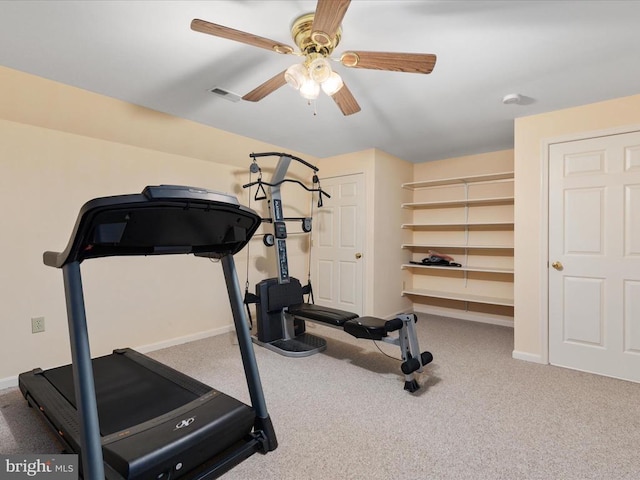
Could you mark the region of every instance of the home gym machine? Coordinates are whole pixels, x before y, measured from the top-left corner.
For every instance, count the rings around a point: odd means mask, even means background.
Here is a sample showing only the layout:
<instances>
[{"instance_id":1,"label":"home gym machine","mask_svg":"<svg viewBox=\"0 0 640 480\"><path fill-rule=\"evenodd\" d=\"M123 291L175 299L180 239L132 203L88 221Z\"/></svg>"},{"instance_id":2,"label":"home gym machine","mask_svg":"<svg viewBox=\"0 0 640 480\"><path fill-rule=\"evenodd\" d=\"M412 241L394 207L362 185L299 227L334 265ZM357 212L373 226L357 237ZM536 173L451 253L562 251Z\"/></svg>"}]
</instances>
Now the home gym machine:
<instances>
[{"instance_id":1,"label":"home gym machine","mask_svg":"<svg viewBox=\"0 0 640 480\"><path fill-rule=\"evenodd\" d=\"M233 256L245 246L261 223L261 218L253 211L240 205L235 197L203 189L167 185L146 187L142 193L99 198L87 202L81 209L67 247L62 253L44 252L44 265L62 269L67 307L72 364L47 370L36 369L19 375L19 386L28 403L42 414L69 452L80 454L83 477L89 480L118 479L139 479L216 478L256 452L266 453L277 448L277 440L266 406L237 278ZM189 254L221 261L251 402L250 406L131 349L116 350L109 355L91 360L80 269L81 262L98 257L167 254Z\"/></svg>"},{"instance_id":2,"label":"home gym machine","mask_svg":"<svg viewBox=\"0 0 640 480\"><path fill-rule=\"evenodd\" d=\"M318 168L299 158L285 153L266 152L250 154L252 160L251 173L259 173L258 180L244 184L244 189L257 185L255 200L267 200L270 216L262 221L273 224L273 234L264 235L264 245L275 246L278 276L257 283L255 295L245 292L245 304L256 303L257 335L252 337L255 343L285 356L296 357L308 356L326 350L326 340L306 332L306 321L314 322L343 330L356 338L385 342L400 347L402 360L401 369L405 377L404 389L414 393L420 388L416 376L434 357L427 351L421 353L415 327L417 316L412 313L398 315L390 321L370 316L360 317L353 313L305 302L304 295L313 296L310 280L304 288L299 280L289 275L286 244L287 234L286 221L301 220L297 217L285 217L280 186L286 182L296 183L308 191L318 193L318 207L322 206L322 196L331 197L322 190L317 174ZM292 161L298 162L313 170L312 188L299 181L285 178ZM262 172L257 163L257 157L280 157L271 180L267 182L262 180ZM303 218L303 232L311 233L311 218Z\"/></svg>"}]
</instances>

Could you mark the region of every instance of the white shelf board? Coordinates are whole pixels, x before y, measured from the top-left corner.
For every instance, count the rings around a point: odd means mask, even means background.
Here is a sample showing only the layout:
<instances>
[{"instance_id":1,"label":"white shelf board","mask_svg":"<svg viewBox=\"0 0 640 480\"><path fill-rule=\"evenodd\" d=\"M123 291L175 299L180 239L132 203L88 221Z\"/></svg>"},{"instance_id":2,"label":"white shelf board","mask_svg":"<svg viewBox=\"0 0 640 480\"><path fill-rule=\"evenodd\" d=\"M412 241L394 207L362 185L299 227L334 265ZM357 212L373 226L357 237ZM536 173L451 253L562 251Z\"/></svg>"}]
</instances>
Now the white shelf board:
<instances>
[{"instance_id":1,"label":"white shelf board","mask_svg":"<svg viewBox=\"0 0 640 480\"><path fill-rule=\"evenodd\" d=\"M461 223L418 223L402 224L401 228L406 229L433 228L460 227L489 227L514 226L514 222L486 222L466 223Z\"/></svg>"},{"instance_id":2,"label":"white shelf board","mask_svg":"<svg viewBox=\"0 0 640 480\"><path fill-rule=\"evenodd\" d=\"M414 209L417 208L429 208L452 207L475 205L509 204L514 202L514 196L506 196L504 197L497 197L473 199L464 199L444 201L417 202L405 203L402 204L402 208Z\"/></svg>"},{"instance_id":3,"label":"white shelf board","mask_svg":"<svg viewBox=\"0 0 640 480\"><path fill-rule=\"evenodd\" d=\"M436 180L428 180L406 183L402 184L402 187L408 189L415 189L432 187L446 185L451 185L469 183L510 179L514 178L514 171L509 171L507 172L502 172L469 176L454 177Z\"/></svg>"},{"instance_id":4,"label":"white shelf board","mask_svg":"<svg viewBox=\"0 0 640 480\"><path fill-rule=\"evenodd\" d=\"M436 244L403 244L401 248L410 249L453 249L457 250L476 249L501 250L512 250L515 248L512 246L500 245L456 245L444 244L440 245Z\"/></svg>"},{"instance_id":5,"label":"white shelf board","mask_svg":"<svg viewBox=\"0 0 640 480\"><path fill-rule=\"evenodd\" d=\"M417 313L421 313L464 320L503 326L513 328L514 325L513 316L486 313L442 307L421 303L414 303L413 311Z\"/></svg>"},{"instance_id":6,"label":"white shelf board","mask_svg":"<svg viewBox=\"0 0 640 480\"><path fill-rule=\"evenodd\" d=\"M402 267L403 269L410 268L438 270L459 271L481 272L492 273L513 274L514 272L513 268L509 269L508 268L488 267L463 266L459 267L440 266L434 265L424 265L414 264L408 263L410 264L403 264Z\"/></svg>"},{"instance_id":7,"label":"white shelf board","mask_svg":"<svg viewBox=\"0 0 640 480\"><path fill-rule=\"evenodd\" d=\"M478 303L487 304L509 306L513 306L514 304L513 298L505 298L489 296L477 295L455 292L438 291L434 290L418 289L408 289L402 291L402 295L412 295L426 297L430 297Z\"/></svg>"}]
</instances>

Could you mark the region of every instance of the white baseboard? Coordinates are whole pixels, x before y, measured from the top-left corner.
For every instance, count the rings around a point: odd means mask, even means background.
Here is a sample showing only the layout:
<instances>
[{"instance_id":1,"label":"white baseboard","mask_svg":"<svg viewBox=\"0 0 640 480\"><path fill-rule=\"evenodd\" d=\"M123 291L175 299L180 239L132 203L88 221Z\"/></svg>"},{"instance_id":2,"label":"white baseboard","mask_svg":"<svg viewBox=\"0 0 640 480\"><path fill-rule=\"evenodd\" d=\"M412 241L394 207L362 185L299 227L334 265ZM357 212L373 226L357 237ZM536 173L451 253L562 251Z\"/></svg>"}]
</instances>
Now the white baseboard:
<instances>
[{"instance_id":1,"label":"white baseboard","mask_svg":"<svg viewBox=\"0 0 640 480\"><path fill-rule=\"evenodd\" d=\"M8 377L1 379L0 380L0 391L7 388L16 387L18 384L18 376L11 376L13 377Z\"/></svg>"},{"instance_id":2,"label":"white baseboard","mask_svg":"<svg viewBox=\"0 0 640 480\"><path fill-rule=\"evenodd\" d=\"M394 314L388 315L384 317L381 317L385 320L391 320L397 318L401 315L413 313L413 310L411 309L406 309L408 310L398 312Z\"/></svg>"},{"instance_id":3,"label":"white baseboard","mask_svg":"<svg viewBox=\"0 0 640 480\"><path fill-rule=\"evenodd\" d=\"M525 361L542 364L546 364L548 362L544 362L541 355L528 353L526 352L522 352L514 350L512 353L512 358Z\"/></svg>"},{"instance_id":4,"label":"white baseboard","mask_svg":"<svg viewBox=\"0 0 640 480\"><path fill-rule=\"evenodd\" d=\"M134 347L135 350L141 353L149 353L149 352L183 344L198 340L223 334L234 331L233 325L229 325L217 328L179 337L174 338L164 341L146 345Z\"/></svg>"},{"instance_id":5,"label":"white baseboard","mask_svg":"<svg viewBox=\"0 0 640 480\"><path fill-rule=\"evenodd\" d=\"M467 311L450 308L432 306L426 305L414 304L414 311L418 313L422 313L471 321L509 327L513 328L513 318L499 315Z\"/></svg>"},{"instance_id":6,"label":"white baseboard","mask_svg":"<svg viewBox=\"0 0 640 480\"><path fill-rule=\"evenodd\" d=\"M197 333L174 338L164 341L136 347L133 349L141 353L147 353L165 348L171 347L198 340L223 334L234 331L233 325L228 325L226 326ZM1 390L18 386L18 376L5 377L7 378L0 379L0 390Z\"/></svg>"}]
</instances>

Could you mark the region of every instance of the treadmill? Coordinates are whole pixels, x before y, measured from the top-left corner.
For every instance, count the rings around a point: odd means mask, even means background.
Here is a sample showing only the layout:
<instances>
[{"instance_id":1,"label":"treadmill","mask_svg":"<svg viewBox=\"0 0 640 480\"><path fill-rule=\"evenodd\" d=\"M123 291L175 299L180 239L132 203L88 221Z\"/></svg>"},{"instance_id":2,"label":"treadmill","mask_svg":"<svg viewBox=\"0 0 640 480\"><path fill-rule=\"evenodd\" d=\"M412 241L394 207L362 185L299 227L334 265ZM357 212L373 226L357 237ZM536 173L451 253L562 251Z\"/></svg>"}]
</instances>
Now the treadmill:
<instances>
[{"instance_id":1,"label":"treadmill","mask_svg":"<svg viewBox=\"0 0 640 480\"><path fill-rule=\"evenodd\" d=\"M115 479L139 479L216 478L256 452L264 454L277 448L277 440L267 409L241 297L233 256L245 246L261 223L261 218L253 211L239 204L235 197L208 190L179 186L147 186L142 193L99 198L87 202L81 209L67 247L63 252L45 252L43 258L45 265L62 269L63 274L72 358L72 364L47 370L37 369L19 375L19 388L29 404L41 413L70 453L79 453L83 478L90 480ZM108 355L91 360L84 304L80 265L84 260L111 256L189 254L221 261L250 397L250 406L131 349L119 349Z\"/></svg>"}]
</instances>

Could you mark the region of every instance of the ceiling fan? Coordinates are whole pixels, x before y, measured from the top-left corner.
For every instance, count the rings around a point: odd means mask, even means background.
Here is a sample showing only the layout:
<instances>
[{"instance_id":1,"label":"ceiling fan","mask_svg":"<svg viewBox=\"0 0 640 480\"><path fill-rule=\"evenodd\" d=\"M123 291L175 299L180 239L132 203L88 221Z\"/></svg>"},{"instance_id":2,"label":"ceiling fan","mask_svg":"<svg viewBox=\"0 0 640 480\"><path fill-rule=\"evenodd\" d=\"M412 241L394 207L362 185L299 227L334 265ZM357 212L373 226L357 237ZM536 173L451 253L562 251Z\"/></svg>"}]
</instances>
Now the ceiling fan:
<instances>
[{"instance_id":1,"label":"ceiling fan","mask_svg":"<svg viewBox=\"0 0 640 480\"><path fill-rule=\"evenodd\" d=\"M303 63L298 63L279 73L242 97L245 100L257 102L287 83L297 89L303 97L310 100L317 98L321 89L332 98L345 116L357 113L361 109L354 97L341 78L330 66L331 55L342 37L341 23L351 0L318 0L315 13L310 13L300 16L292 23L291 32L294 43L300 48L298 53L289 45L262 37L198 19L194 19L191 23L192 30L266 49L277 53L304 57ZM345 67L428 74L433 70L436 62L436 55L431 54L358 51L345 51L338 60Z\"/></svg>"}]
</instances>

